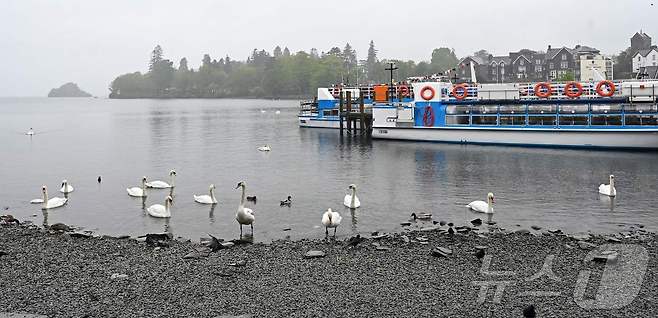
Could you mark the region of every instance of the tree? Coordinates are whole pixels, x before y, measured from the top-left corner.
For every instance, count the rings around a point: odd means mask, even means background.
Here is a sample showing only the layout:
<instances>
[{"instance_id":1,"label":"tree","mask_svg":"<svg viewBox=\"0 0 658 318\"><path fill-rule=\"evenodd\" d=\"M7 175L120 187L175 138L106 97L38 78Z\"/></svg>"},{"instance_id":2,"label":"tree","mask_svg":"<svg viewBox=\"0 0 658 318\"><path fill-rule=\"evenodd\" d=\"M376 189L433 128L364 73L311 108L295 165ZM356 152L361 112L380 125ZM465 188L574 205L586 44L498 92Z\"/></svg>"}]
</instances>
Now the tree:
<instances>
[{"instance_id":1,"label":"tree","mask_svg":"<svg viewBox=\"0 0 658 318\"><path fill-rule=\"evenodd\" d=\"M149 72L152 71L156 63L162 61L163 57L163 51L160 45L156 45L154 49L151 54L151 58L149 64Z\"/></svg>"},{"instance_id":2,"label":"tree","mask_svg":"<svg viewBox=\"0 0 658 318\"><path fill-rule=\"evenodd\" d=\"M574 81L575 79L574 73L571 71L567 71L556 78L557 81L561 82Z\"/></svg>"},{"instance_id":3,"label":"tree","mask_svg":"<svg viewBox=\"0 0 658 318\"><path fill-rule=\"evenodd\" d=\"M291 54L289 49L286 46L283 53L284 58L285 57L290 57Z\"/></svg>"},{"instance_id":4,"label":"tree","mask_svg":"<svg viewBox=\"0 0 658 318\"><path fill-rule=\"evenodd\" d=\"M188 67L188 63L186 58L184 56L180 61L178 70L182 72L187 72L189 70Z\"/></svg>"},{"instance_id":5,"label":"tree","mask_svg":"<svg viewBox=\"0 0 658 318\"><path fill-rule=\"evenodd\" d=\"M371 40L369 46L366 62L366 68L367 76L369 80L373 80L375 79L375 75L377 71L380 67L379 66L379 62L377 58L377 51L375 48L374 41Z\"/></svg>"},{"instance_id":6,"label":"tree","mask_svg":"<svg viewBox=\"0 0 658 318\"><path fill-rule=\"evenodd\" d=\"M431 56L431 68L432 72L436 73L440 73L444 72L449 69L455 68L459 62L453 50L448 48L442 47L443 48L434 49Z\"/></svg>"},{"instance_id":7,"label":"tree","mask_svg":"<svg viewBox=\"0 0 658 318\"><path fill-rule=\"evenodd\" d=\"M283 55L282 50L280 46L276 46L273 52L274 59L275 58L279 58Z\"/></svg>"},{"instance_id":8,"label":"tree","mask_svg":"<svg viewBox=\"0 0 658 318\"><path fill-rule=\"evenodd\" d=\"M347 42L343 50L342 55L345 63L348 67L353 68L357 63L357 58L356 51L351 47L352 46L348 43Z\"/></svg>"},{"instance_id":9,"label":"tree","mask_svg":"<svg viewBox=\"0 0 658 318\"><path fill-rule=\"evenodd\" d=\"M315 48L311 48L310 52L310 56L315 59L321 58L320 57L318 53L318 50Z\"/></svg>"},{"instance_id":10,"label":"tree","mask_svg":"<svg viewBox=\"0 0 658 318\"><path fill-rule=\"evenodd\" d=\"M491 55L487 50L481 49L481 50L474 52L473 56L478 57L484 60L488 60Z\"/></svg>"},{"instance_id":11,"label":"tree","mask_svg":"<svg viewBox=\"0 0 658 318\"><path fill-rule=\"evenodd\" d=\"M615 78L632 78L632 57L630 53L631 51L630 47L625 50L620 52L614 59L614 70Z\"/></svg>"}]
</instances>

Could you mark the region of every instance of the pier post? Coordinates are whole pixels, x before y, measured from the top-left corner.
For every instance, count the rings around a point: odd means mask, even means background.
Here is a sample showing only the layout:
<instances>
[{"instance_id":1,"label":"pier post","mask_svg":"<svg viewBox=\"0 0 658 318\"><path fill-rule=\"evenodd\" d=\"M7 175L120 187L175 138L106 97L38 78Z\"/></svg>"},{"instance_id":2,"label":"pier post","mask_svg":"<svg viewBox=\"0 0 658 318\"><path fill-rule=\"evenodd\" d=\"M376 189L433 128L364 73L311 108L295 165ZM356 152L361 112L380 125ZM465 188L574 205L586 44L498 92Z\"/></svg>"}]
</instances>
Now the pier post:
<instances>
[{"instance_id":1,"label":"pier post","mask_svg":"<svg viewBox=\"0 0 658 318\"><path fill-rule=\"evenodd\" d=\"M349 90L345 92L345 97L347 105L346 118L347 116L347 126L348 134L350 134L352 133L351 126L352 126L350 121L351 115L352 104L351 95L351 90L350 92Z\"/></svg>"},{"instance_id":2,"label":"pier post","mask_svg":"<svg viewBox=\"0 0 658 318\"><path fill-rule=\"evenodd\" d=\"M340 136L344 135L343 134L344 125L343 124L344 117L343 108L343 100L342 93L339 97L339 128Z\"/></svg>"},{"instance_id":3,"label":"pier post","mask_svg":"<svg viewBox=\"0 0 658 318\"><path fill-rule=\"evenodd\" d=\"M360 128L362 133L364 132L365 126L365 111L364 100L364 96L363 92L360 91L359 98L359 107L360 117L359 115L360 121Z\"/></svg>"}]
</instances>

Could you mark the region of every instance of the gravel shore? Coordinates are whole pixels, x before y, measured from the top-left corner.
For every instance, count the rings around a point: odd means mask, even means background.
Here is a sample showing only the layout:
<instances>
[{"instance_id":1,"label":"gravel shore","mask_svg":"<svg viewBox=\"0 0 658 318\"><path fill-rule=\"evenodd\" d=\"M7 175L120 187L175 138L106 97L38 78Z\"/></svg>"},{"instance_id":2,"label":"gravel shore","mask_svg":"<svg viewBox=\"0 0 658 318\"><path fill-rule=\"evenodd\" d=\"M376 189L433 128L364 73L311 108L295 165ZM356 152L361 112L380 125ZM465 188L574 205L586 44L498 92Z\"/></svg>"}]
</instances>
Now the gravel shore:
<instances>
[{"instance_id":1,"label":"gravel shore","mask_svg":"<svg viewBox=\"0 0 658 318\"><path fill-rule=\"evenodd\" d=\"M321 240L277 241L270 243L240 244L191 259L182 259L192 251L203 249L199 243L170 240L164 247L150 246L140 240L103 237L73 237L69 234L48 232L35 226L1 225L0 233L0 312L40 314L50 317L211 317L247 315L255 317L522 317L524 308L533 303L538 317L658 317L658 287L656 268L657 236L640 230L613 236L585 235L581 237L543 231L500 231L486 232L464 231L451 236L444 230L419 231L370 236L355 247L345 241ZM621 272L629 266L640 272L641 283L633 282L629 275L621 280L640 288L636 297L620 308L612 308L614 301L591 306L598 293L617 292L615 299L621 304L633 288L612 286L606 275ZM616 260L601 263L585 260L588 253L598 254L616 246L634 247L635 254L621 252ZM590 274L582 297L577 290L578 281L586 271ZM306 258L305 253L314 250L325 252L325 257ZM484 255L475 256L476 246L486 247ZM642 251L646 252L648 263L641 260Z\"/></svg>"}]
</instances>

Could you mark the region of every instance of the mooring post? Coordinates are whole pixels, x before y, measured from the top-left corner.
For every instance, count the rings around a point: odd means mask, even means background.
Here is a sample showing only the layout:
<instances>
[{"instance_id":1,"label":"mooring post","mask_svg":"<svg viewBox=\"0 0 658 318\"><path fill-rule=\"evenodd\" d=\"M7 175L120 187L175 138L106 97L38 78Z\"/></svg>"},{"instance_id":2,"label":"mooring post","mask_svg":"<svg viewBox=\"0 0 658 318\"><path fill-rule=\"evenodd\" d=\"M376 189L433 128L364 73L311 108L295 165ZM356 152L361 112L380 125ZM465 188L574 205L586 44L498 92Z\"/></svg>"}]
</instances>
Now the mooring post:
<instances>
[{"instance_id":1,"label":"mooring post","mask_svg":"<svg viewBox=\"0 0 658 318\"><path fill-rule=\"evenodd\" d=\"M365 128L364 123L365 125L365 112L364 99L364 95L362 91L360 91L359 97L359 101L360 121L360 128L362 132Z\"/></svg>"},{"instance_id":2,"label":"mooring post","mask_svg":"<svg viewBox=\"0 0 658 318\"><path fill-rule=\"evenodd\" d=\"M343 110L343 99L342 94L340 94L339 99L339 129L341 137L343 134L343 121L344 117Z\"/></svg>"},{"instance_id":3,"label":"mooring post","mask_svg":"<svg viewBox=\"0 0 658 318\"><path fill-rule=\"evenodd\" d=\"M347 111L346 113L348 122L347 123L348 133L350 134L352 133L351 128L351 124L350 122L352 105L351 94L351 90L350 92L349 90L345 92L345 96L347 104Z\"/></svg>"}]
</instances>

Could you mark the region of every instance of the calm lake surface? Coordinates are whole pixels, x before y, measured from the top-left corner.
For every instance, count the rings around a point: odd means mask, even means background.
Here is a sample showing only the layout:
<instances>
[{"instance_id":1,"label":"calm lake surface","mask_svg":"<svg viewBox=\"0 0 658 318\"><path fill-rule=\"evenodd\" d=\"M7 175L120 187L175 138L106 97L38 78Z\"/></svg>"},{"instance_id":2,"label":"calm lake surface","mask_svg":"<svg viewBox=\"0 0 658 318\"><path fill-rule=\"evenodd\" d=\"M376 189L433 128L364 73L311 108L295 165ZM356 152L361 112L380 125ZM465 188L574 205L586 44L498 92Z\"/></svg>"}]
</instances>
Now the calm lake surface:
<instances>
[{"instance_id":1,"label":"calm lake surface","mask_svg":"<svg viewBox=\"0 0 658 318\"><path fill-rule=\"evenodd\" d=\"M246 181L248 195L258 195L257 205L248 204L256 213L255 240L262 241L284 238L324 237L324 229L319 227L321 215L329 206L343 215L343 223L338 230L338 237L375 231L400 231L412 211L431 212L436 220L444 220L462 224L482 215L468 211L464 205L473 200L485 200L487 191L496 195L494 220L504 227L512 229L534 225L574 232L618 232L640 223L653 232L658 230L658 153L518 148L387 141L341 138L335 130L297 128L297 101L243 100L144 100L1 98L0 103L0 177L0 208L21 219L31 220L37 224L62 222L105 234L137 235L168 230L175 235L197 240L209 233L228 239L239 236L239 227L234 218L241 193L234 188L240 180ZM141 177L167 181L170 168L178 172L171 220L152 218L145 213L141 199L129 197L125 188L140 185ZM62 179L67 179L75 188L66 206L42 213L40 206L28 204L31 199L39 198L41 185L48 185L50 197L63 195L58 190ZM350 183L357 184L362 207L354 212L341 204ZM193 194L207 194L209 183L214 183L219 204L213 208L193 202ZM618 196L614 201L597 193L598 185L607 181L610 173L616 176ZM169 190L150 190L145 205L162 204ZM278 205L289 194L294 202L290 208ZM256 151L264 143L272 146L270 153ZM24 134L31 126L36 133L32 138ZM95 181L100 174L102 183Z\"/></svg>"}]
</instances>

